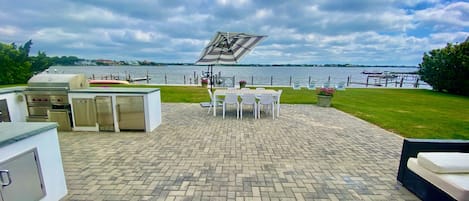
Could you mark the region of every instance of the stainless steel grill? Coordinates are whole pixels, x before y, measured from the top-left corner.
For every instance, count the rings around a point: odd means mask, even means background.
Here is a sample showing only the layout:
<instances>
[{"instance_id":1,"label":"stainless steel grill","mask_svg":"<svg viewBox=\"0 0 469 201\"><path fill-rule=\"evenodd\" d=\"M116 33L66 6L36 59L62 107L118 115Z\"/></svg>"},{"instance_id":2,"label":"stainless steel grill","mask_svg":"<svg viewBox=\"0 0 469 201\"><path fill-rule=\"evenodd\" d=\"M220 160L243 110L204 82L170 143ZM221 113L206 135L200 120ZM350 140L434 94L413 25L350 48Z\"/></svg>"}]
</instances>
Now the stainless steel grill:
<instances>
[{"instance_id":1,"label":"stainless steel grill","mask_svg":"<svg viewBox=\"0 0 469 201\"><path fill-rule=\"evenodd\" d=\"M27 121L35 122L40 121L55 121L58 119L62 121L63 118L54 117L54 115L64 116L65 115L70 118L63 120L67 122L59 122L59 130L70 130L72 126L71 124L71 107L68 98L68 94L69 90L74 89L87 88L89 85L84 75L82 74L40 74L32 77L28 82L28 86L25 91L26 98L28 109L28 116Z\"/></svg>"}]
</instances>

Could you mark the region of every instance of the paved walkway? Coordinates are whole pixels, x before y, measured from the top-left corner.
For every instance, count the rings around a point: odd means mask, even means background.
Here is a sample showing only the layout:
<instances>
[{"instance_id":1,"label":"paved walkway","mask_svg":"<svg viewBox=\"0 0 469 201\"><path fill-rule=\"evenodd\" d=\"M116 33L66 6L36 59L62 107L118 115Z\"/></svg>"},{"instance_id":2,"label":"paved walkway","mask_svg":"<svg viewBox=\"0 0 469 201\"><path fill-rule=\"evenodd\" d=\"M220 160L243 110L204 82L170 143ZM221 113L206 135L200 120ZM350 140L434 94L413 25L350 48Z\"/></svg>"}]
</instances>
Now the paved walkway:
<instances>
[{"instance_id":1,"label":"paved walkway","mask_svg":"<svg viewBox=\"0 0 469 201\"><path fill-rule=\"evenodd\" d=\"M213 117L197 104L163 104L163 123L151 133L126 132L121 133L69 132L61 132L59 135L69 194L63 200L195 200L271 201L304 200L419 200L396 182L396 177L402 142L402 138L359 119L332 108L322 108L311 105L283 105L280 118L272 121L271 116L263 116L262 119L254 120L251 113L245 112L244 120L237 120L234 113L228 114L224 121L221 115Z\"/></svg>"}]
</instances>

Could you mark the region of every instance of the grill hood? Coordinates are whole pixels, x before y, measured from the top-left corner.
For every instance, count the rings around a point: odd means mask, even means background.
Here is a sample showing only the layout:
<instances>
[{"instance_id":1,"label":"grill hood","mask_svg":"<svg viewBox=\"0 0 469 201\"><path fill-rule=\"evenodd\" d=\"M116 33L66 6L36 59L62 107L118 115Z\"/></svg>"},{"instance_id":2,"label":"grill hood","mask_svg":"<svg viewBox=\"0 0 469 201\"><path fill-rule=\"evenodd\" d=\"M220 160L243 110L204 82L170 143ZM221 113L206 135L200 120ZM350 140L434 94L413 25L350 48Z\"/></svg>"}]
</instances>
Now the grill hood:
<instances>
[{"instance_id":1,"label":"grill hood","mask_svg":"<svg viewBox=\"0 0 469 201\"><path fill-rule=\"evenodd\" d=\"M44 74L39 74L32 77L28 82L28 90L42 90L47 89L51 90L55 89L60 90L66 90L84 88L90 87L89 86L88 82L83 74L46 74L42 73Z\"/></svg>"}]
</instances>

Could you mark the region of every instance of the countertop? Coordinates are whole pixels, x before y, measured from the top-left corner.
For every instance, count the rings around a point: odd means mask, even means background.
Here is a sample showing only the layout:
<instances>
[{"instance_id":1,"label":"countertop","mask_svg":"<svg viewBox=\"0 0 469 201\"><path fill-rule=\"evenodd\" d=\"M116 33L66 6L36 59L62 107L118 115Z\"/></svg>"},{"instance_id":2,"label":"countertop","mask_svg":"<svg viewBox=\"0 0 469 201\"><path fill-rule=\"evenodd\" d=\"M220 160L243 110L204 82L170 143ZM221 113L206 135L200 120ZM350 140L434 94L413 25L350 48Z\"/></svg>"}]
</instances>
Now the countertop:
<instances>
[{"instance_id":1,"label":"countertop","mask_svg":"<svg viewBox=\"0 0 469 201\"><path fill-rule=\"evenodd\" d=\"M53 129L57 127L56 123L33 122L2 122L0 125L0 147L8 145L32 136L39 134L48 130Z\"/></svg>"},{"instance_id":2,"label":"countertop","mask_svg":"<svg viewBox=\"0 0 469 201\"><path fill-rule=\"evenodd\" d=\"M0 94L5 94L18 92L22 92L27 88L22 86L18 86L16 87L0 88Z\"/></svg>"},{"instance_id":3,"label":"countertop","mask_svg":"<svg viewBox=\"0 0 469 201\"><path fill-rule=\"evenodd\" d=\"M160 91L160 89L158 88L138 88L112 87L89 87L91 88L79 89L74 89L69 91L69 93L117 93L136 94L146 94L151 93L156 91Z\"/></svg>"}]
</instances>

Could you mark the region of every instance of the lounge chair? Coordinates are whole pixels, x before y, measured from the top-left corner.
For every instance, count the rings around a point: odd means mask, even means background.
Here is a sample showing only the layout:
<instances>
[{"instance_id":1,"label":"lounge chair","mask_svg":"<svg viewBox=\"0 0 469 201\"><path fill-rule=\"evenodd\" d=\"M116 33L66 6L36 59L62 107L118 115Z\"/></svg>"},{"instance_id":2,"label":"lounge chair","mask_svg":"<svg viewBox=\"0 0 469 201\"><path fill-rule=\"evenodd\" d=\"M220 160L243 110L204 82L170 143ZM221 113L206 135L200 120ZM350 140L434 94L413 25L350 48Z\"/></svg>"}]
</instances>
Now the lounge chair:
<instances>
[{"instance_id":1,"label":"lounge chair","mask_svg":"<svg viewBox=\"0 0 469 201\"><path fill-rule=\"evenodd\" d=\"M346 82L342 81L338 83L335 88L337 89L335 90L345 90L345 83Z\"/></svg>"},{"instance_id":2,"label":"lounge chair","mask_svg":"<svg viewBox=\"0 0 469 201\"><path fill-rule=\"evenodd\" d=\"M294 90L300 90L301 88L300 82L299 81L295 81L292 87Z\"/></svg>"},{"instance_id":3,"label":"lounge chair","mask_svg":"<svg viewBox=\"0 0 469 201\"><path fill-rule=\"evenodd\" d=\"M331 85L330 81L326 81L328 82L324 82L322 86L322 88L329 88Z\"/></svg>"},{"instance_id":4,"label":"lounge chair","mask_svg":"<svg viewBox=\"0 0 469 201\"><path fill-rule=\"evenodd\" d=\"M316 82L315 81L311 81L307 87L309 90L315 90L316 88Z\"/></svg>"},{"instance_id":5,"label":"lounge chair","mask_svg":"<svg viewBox=\"0 0 469 201\"><path fill-rule=\"evenodd\" d=\"M397 179L402 185L422 200L469 200L469 160L465 159L461 159L459 155L469 155L469 141L465 140L446 140L424 139L404 139L402 149ZM454 167L457 167L459 172L455 172ZM442 158L441 154L445 155Z\"/></svg>"}]
</instances>

